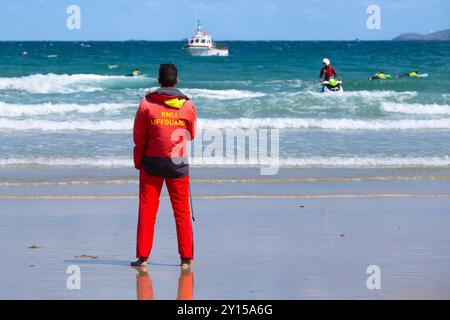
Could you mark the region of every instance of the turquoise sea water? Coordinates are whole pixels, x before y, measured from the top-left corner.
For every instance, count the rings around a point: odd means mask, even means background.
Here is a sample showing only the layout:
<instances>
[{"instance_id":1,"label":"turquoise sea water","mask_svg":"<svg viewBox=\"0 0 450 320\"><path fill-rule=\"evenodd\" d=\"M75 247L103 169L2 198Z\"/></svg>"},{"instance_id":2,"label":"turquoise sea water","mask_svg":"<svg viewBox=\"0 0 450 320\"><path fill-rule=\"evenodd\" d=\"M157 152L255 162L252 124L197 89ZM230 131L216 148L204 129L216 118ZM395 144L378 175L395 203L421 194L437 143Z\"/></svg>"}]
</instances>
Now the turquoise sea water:
<instances>
[{"instance_id":1,"label":"turquoise sea water","mask_svg":"<svg viewBox=\"0 0 450 320\"><path fill-rule=\"evenodd\" d=\"M419 166L450 167L450 42L228 42L230 57L190 57L182 50L183 42L0 42L0 167L35 166L132 167L132 125L139 98L156 85L157 71L160 63L175 62L179 69L180 89L192 98L197 107L200 129L276 128L280 130L280 153L282 165L301 166ZM343 79L345 92L341 94L321 94L318 79L322 57L328 57ZM427 78L398 78L369 82L368 77L379 70L396 75L415 70L430 74ZM123 76L138 67L143 71L143 76L132 78Z\"/></svg>"}]
</instances>

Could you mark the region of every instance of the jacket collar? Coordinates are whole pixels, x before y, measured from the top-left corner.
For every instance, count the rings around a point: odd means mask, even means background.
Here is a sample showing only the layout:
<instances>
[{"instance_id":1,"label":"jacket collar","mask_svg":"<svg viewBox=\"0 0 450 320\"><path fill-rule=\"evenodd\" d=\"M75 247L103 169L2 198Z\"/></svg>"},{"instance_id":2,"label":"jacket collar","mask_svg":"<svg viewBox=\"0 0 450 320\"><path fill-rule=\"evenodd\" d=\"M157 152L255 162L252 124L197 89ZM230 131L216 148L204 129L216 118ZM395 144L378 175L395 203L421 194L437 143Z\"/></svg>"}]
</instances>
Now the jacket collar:
<instances>
[{"instance_id":1,"label":"jacket collar","mask_svg":"<svg viewBox=\"0 0 450 320\"><path fill-rule=\"evenodd\" d=\"M179 109L183 106L186 101L190 99L179 90L174 87L161 87L152 92L147 94L145 99L149 98L154 99L160 101L166 105L173 108Z\"/></svg>"},{"instance_id":2,"label":"jacket collar","mask_svg":"<svg viewBox=\"0 0 450 320\"><path fill-rule=\"evenodd\" d=\"M190 99L185 95L181 92L181 91L174 87L161 87L152 92L152 93L156 94L165 95L172 97L176 97L186 99Z\"/></svg>"}]
</instances>

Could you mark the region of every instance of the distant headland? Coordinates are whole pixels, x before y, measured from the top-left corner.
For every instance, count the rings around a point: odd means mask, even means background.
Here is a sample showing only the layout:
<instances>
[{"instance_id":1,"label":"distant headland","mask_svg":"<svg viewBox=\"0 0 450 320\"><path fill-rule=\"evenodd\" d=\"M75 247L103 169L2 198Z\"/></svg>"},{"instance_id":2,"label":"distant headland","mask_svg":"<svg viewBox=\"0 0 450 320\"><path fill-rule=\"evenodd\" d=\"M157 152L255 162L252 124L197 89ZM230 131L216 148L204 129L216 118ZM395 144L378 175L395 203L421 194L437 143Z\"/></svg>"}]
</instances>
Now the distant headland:
<instances>
[{"instance_id":1,"label":"distant headland","mask_svg":"<svg viewBox=\"0 0 450 320\"><path fill-rule=\"evenodd\" d=\"M446 29L448 30L444 30L431 33L425 35L417 33L405 33L398 36L393 39L395 41L449 41L450 39L450 29Z\"/></svg>"}]
</instances>

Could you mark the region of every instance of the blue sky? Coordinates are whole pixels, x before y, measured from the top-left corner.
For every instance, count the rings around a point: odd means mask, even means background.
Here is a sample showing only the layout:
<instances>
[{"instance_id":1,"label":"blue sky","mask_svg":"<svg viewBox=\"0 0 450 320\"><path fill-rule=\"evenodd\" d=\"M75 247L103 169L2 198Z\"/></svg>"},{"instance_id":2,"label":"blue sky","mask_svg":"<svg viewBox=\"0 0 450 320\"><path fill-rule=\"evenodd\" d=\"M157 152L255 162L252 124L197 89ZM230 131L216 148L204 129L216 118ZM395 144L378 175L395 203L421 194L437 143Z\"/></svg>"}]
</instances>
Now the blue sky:
<instances>
[{"instance_id":1,"label":"blue sky","mask_svg":"<svg viewBox=\"0 0 450 320\"><path fill-rule=\"evenodd\" d=\"M365 40L390 39L403 32L414 32L425 33L450 28L450 0L303 0L159 0L1 0L0 13L0 40L127 40L131 39L148 40L180 40L189 36L195 28L197 15L202 18L205 29L219 40L351 40L358 38ZM71 4L77 4L81 10L81 30L67 30L66 25L67 16L66 9ZM366 8L373 3L381 8L381 30L368 30L366 26L367 15Z\"/></svg>"}]
</instances>

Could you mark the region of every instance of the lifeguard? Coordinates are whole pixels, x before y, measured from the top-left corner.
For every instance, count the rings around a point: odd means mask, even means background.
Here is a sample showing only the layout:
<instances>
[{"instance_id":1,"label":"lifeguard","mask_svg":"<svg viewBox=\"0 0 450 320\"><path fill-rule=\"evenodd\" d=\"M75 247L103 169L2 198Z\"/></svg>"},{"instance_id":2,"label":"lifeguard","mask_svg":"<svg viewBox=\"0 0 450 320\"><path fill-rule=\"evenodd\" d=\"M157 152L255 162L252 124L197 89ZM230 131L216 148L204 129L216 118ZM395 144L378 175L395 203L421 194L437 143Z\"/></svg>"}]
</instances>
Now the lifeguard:
<instances>
[{"instance_id":1,"label":"lifeguard","mask_svg":"<svg viewBox=\"0 0 450 320\"><path fill-rule=\"evenodd\" d=\"M134 167L139 170L140 183L139 188L139 216L138 220L136 256L138 260L130 264L135 267L145 266L150 255L153 242L154 228L162 185L166 183L175 216L179 252L182 268L189 268L194 257L193 246L193 235L189 203L189 168L186 151L186 141L194 139L196 126L196 110L192 101L175 87L178 81L176 65L171 64L162 64L159 70L159 83L161 87L155 91L148 94L141 102L136 114L133 133L135 146L134 151Z\"/></svg>"}]
</instances>

